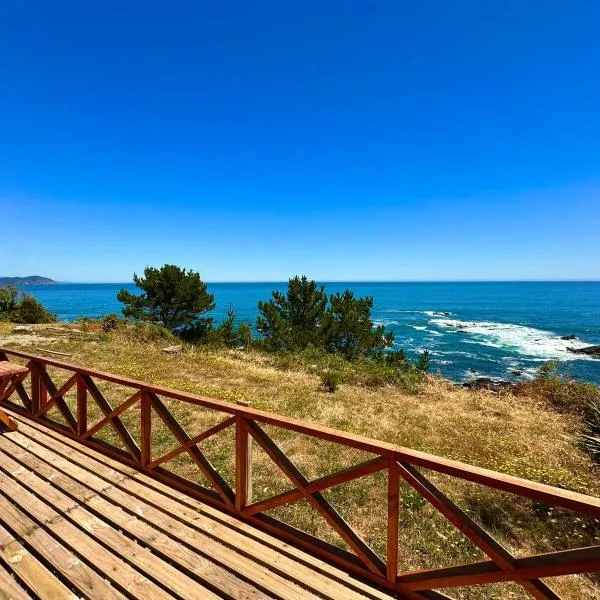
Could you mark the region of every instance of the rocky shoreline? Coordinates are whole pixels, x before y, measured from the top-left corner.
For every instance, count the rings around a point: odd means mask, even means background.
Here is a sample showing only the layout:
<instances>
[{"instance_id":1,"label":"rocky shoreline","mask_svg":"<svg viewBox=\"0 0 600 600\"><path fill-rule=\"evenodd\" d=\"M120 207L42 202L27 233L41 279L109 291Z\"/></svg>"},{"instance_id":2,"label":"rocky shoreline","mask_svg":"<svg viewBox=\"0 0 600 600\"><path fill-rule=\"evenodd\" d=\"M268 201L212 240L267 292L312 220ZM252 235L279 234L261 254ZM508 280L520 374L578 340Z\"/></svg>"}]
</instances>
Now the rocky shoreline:
<instances>
[{"instance_id":1,"label":"rocky shoreline","mask_svg":"<svg viewBox=\"0 0 600 600\"><path fill-rule=\"evenodd\" d=\"M594 358L600 359L600 345L593 345L581 348L576 348L568 347L567 350L573 353L578 354L585 354L593 357ZM572 339L574 338L567 338ZM564 338L562 339L568 339Z\"/></svg>"}]
</instances>

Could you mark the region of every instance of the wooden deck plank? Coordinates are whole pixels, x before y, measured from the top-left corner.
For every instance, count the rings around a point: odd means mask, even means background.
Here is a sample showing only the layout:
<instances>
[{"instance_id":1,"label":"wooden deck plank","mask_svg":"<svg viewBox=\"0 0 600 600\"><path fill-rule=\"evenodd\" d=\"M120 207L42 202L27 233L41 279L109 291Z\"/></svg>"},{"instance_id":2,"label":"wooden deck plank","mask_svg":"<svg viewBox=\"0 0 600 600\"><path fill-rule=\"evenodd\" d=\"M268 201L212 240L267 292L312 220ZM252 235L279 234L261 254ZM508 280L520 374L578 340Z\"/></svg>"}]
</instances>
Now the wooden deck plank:
<instances>
[{"instance_id":1,"label":"wooden deck plank","mask_svg":"<svg viewBox=\"0 0 600 600\"><path fill-rule=\"evenodd\" d=\"M22 484L16 481L0 469L0 492L20 506L21 512L39 523L43 524L44 529L52 533L62 544L83 557L88 565L93 565L104 577L128 592L135 596L149 600L170 600L173 596L160 588L126 563L119 559L99 543L95 539L64 519L60 513L28 491ZM41 526L36 525L36 531ZM0 512L0 519L4 518Z\"/></svg>"},{"instance_id":2,"label":"wooden deck plank","mask_svg":"<svg viewBox=\"0 0 600 600\"><path fill-rule=\"evenodd\" d=\"M153 524L156 529L154 534L155 538L158 532L166 533L180 541L192 546L211 560L220 563L221 567L217 573L211 573L219 576L215 584L229 588L227 592L239 596L241 591L249 587L232 574L239 573L264 590L272 591L274 597L288 600L315 600L315 595L281 576L271 572L261 564L233 551L217 541L174 519L167 513L159 511L150 505L130 496L126 493L111 486L107 487L100 479L104 500L88 487L77 491L86 495L81 500L94 511L105 511L106 515L112 511L110 518L119 520L119 526L135 526L131 521L131 514L136 515L147 524ZM84 469L71 469L76 478L85 483L93 479L93 475ZM3 462L8 452L19 458L15 451L11 449L9 440L1 438L0 445L5 451L0 451L0 458ZM186 548L175 542L171 544L172 560L178 561L178 548ZM266 594L255 592L247 595L253 598L268 598ZM115 507L128 509L129 513L119 514ZM63 506L63 510L71 510L68 505L75 503L70 498L68 503ZM55 504L59 501L53 499L53 495L48 493L46 497ZM51 480L56 485L61 485L61 481ZM205 559L208 569L211 563ZM77 492L73 486L73 491L77 498ZM62 466L69 469L69 463ZM202 557L197 555L196 562ZM162 535L163 540L168 536Z\"/></svg>"},{"instance_id":3,"label":"wooden deck plank","mask_svg":"<svg viewBox=\"0 0 600 600\"><path fill-rule=\"evenodd\" d=\"M90 498L90 488L46 463L33 454L27 452L17 445L11 445L6 439L0 438L0 458L4 459L5 452L10 452L14 459L26 464L35 472L65 493L79 499L96 514L100 514L115 525L134 536L141 542L147 545L160 554L167 556L169 560L207 581L212 586L218 588L224 593L240 598L264 599L271 598L239 578L233 573L218 566L197 553L171 539L139 518L93 492Z\"/></svg>"},{"instance_id":4,"label":"wooden deck plank","mask_svg":"<svg viewBox=\"0 0 600 600\"><path fill-rule=\"evenodd\" d=\"M334 567L232 517L183 494L127 466L106 457L93 450L30 421L24 420L20 432L24 437L20 443L25 445L39 441L37 452L43 447L47 453L45 457L53 464L68 457L69 461L87 470L108 481L115 480L115 487L149 503L162 510L171 512L180 519L190 520L190 525L220 536L227 542L237 545L241 542L260 560L306 586L319 590L324 597L333 598L370 598L377 600L385 600L391 598L389 594L371 586Z\"/></svg>"},{"instance_id":5,"label":"wooden deck plank","mask_svg":"<svg viewBox=\"0 0 600 600\"><path fill-rule=\"evenodd\" d=\"M68 580L74 588L80 591L85 597L96 600L126 600L123 595L77 557L54 539L48 532L41 528L25 514L13 505L13 501L0 493L0 522L4 523L18 535L22 544L31 547Z\"/></svg>"},{"instance_id":6,"label":"wooden deck plank","mask_svg":"<svg viewBox=\"0 0 600 600\"><path fill-rule=\"evenodd\" d=\"M51 484L31 470L25 470L21 463L17 462L6 453L0 451L0 460L1 468L12 474L31 491L38 495L63 513L68 513L68 518L86 531L93 537L113 549L114 553L134 564L147 577L156 579L168 589L184 598L192 597L205 598L209 600L218 600L218 596L140 545L117 531L104 521L92 514L80 505L96 493L80 485L76 491L81 495L74 500L60 492L55 482ZM146 539L153 540L157 532L150 527L145 527ZM138 521L124 512L125 519L124 526L129 521ZM118 509L109 504L107 512L118 513ZM0 438L0 444L7 444L7 440ZM179 549L175 546L172 550L175 556Z\"/></svg>"},{"instance_id":7,"label":"wooden deck plank","mask_svg":"<svg viewBox=\"0 0 600 600\"><path fill-rule=\"evenodd\" d=\"M0 600L31 600L31 596L16 582L9 571L7 571L0 563Z\"/></svg>"},{"instance_id":8,"label":"wooden deck plank","mask_svg":"<svg viewBox=\"0 0 600 600\"><path fill-rule=\"evenodd\" d=\"M59 580L26 549L10 532L0 525L0 556L9 567L12 572L20 578L23 583L31 589L38 590L43 590L43 593L38 592L42 597L54 600L76 600L77 596ZM9 589L9 583L0 576L0 599L3 598L1 589ZM28 594L22 590L22 598L29 598Z\"/></svg>"}]
</instances>

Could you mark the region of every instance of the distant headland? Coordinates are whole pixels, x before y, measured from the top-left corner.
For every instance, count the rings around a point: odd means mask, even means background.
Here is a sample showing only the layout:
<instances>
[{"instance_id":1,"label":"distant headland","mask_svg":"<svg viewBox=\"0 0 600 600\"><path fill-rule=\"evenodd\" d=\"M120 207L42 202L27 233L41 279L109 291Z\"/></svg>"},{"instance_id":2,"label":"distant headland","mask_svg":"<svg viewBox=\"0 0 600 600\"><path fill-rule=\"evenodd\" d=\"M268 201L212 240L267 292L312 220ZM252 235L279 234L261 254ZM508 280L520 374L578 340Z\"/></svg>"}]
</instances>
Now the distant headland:
<instances>
[{"instance_id":1,"label":"distant headland","mask_svg":"<svg viewBox=\"0 0 600 600\"><path fill-rule=\"evenodd\" d=\"M57 282L49 278L35 275L30 276L20 277L0 277L0 286L13 285L21 286L24 285L53 285L57 283Z\"/></svg>"}]
</instances>

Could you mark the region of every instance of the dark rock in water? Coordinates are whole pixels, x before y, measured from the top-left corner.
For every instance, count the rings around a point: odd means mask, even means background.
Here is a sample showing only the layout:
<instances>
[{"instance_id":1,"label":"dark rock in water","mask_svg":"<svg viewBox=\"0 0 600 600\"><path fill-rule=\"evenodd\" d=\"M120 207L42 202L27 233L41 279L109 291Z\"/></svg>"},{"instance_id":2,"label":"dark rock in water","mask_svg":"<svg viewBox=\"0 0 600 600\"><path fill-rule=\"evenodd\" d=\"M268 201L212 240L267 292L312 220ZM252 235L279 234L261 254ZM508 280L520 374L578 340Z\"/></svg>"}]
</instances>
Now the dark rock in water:
<instances>
[{"instance_id":1,"label":"dark rock in water","mask_svg":"<svg viewBox=\"0 0 600 600\"><path fill-rule=\"evenodd\" d=\"M578 339L576 335L567 335L565 336L561 336L560 339L563 340L573 340Z\"/></svg>"},{"instance_id":2,"label":"dark rock in water","mask_svg":"<svg viewBox=\"0 0 600 600\"><path fill-rule=\"evenodd\" d=\"M566 348L571 352L577 354L584 354L589 355L595 358L600 358L600 345L595 345L593 346L589 346L582 348L570 348L572 347Z\"/></svg>"},{"instance_id":3,"label":"dark rock in water","mask_svg":"<svg viewBox=\"0 0 600 600\"><path fill-rule=\"evenodd\" d=\"M501 380L495 380L488 377L480 377L469 381L463 382L461 387L472 390L488 390L498 392L509 388L513 385L512 382Z\"/></svg>"},{"instance_id":4,"label":"dark rock in water","mask_svg":"<svg viewBox=\"0 0 600 600\"><path fill-rule=\"evenodd\" d=\"M512 375L516 376L520 376L524 373L520 370L512 370L511 373Z\"/></svg>"},{"instance_id":5,"label":"dark rock in water","mask_svg":"<svg viewBox=\"0 0 600 600\"><path fill-rule=\"evenodd\" d=\"M477 373L477 370L473 368L469 368L468 371L472 373Z\"/></svg>"},{"instance_id":6,"label":"dark rock in water","mask_svg":"<svg viewBox=\"0 0 600 600\"><path fill-rule=\"evenodd\" d=\"M466 334L467 332L461 329L459 329L455 331L457 332L455 333L460 334Z\"/></svg>"}]
</instances>

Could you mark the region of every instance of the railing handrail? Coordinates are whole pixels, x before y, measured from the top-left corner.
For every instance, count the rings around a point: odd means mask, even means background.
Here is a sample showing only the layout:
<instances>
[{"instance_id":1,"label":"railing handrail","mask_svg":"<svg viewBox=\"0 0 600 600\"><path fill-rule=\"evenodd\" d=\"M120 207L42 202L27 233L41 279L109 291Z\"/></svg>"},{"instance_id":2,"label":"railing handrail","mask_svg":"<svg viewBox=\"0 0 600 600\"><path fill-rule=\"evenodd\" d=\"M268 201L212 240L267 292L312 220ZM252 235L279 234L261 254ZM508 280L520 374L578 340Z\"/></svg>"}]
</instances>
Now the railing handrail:
<instances>
[{"instance_id":1,"label":"railing handrail","mask_svg":"<svg viewBox=\"0 0 600 600\"><path fill-rule=\"evenodd\" d=\"M272 413L247 407L229 402L153 384L122 376L8 348L0 348L0 353L30 360L100 379L135 389L156 394L180 401L197 405L272 425L389 458L408 463L503 491L514 493L538 501L550 503L563 508L577 511L600 519L600 498L480 467L474 465L374 439L296 418L282 416Z\"/></svg>"}]
</instances>

